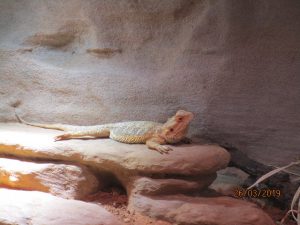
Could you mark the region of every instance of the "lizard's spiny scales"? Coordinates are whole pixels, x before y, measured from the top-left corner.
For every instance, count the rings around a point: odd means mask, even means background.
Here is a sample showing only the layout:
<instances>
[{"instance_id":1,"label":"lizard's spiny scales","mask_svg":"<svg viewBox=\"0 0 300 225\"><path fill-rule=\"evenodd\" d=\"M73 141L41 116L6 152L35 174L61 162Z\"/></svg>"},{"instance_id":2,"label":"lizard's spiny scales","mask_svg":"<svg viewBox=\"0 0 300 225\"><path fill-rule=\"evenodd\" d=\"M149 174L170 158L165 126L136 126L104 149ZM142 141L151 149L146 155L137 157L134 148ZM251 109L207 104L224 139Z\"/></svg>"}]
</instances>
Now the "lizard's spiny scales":
<instances>
[{"instance_id":1,"label":"lizard's spiny scales","mask_svg":"<svg viewBox=\"0 0 300 225\"><path fill-rule=\"evenodd\" d=\"M152 135L155 130L156 129L162 125L163 124L147 121L131 121L133 122L128 122L118 123L111 129L110 130L110 138L117 141L125 143L132 143L130 144L139 143L145 143L148 138Z\"/></svg>"}]
</instances>

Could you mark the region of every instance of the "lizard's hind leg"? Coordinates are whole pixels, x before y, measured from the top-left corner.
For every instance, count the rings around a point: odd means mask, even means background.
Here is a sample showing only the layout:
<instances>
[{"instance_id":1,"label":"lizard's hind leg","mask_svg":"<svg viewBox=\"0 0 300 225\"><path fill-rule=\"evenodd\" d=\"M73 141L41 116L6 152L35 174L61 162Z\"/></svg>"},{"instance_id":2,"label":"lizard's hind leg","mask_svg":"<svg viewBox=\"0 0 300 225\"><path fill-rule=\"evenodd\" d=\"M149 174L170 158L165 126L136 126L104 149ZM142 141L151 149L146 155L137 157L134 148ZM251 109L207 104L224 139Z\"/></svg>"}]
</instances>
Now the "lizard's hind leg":
<instances>
[{"instance_id":1,"label":"lizard's hind leg","mask_svg":"<svg viewBox=\"0 0 300 225\"><path fill-rule=\"evenodd\" d=\"M97 138L103 137L101 138L108 137L109 137L110 133L109 129L105 129L105 128L100 129L90 128L92 129L87 129L76 131L71 131L67 133L60 135L59 135L55 137L55 141L59 141L64 140L76 138L84 138L88 137Z\"/></svg>"}]
</instances>

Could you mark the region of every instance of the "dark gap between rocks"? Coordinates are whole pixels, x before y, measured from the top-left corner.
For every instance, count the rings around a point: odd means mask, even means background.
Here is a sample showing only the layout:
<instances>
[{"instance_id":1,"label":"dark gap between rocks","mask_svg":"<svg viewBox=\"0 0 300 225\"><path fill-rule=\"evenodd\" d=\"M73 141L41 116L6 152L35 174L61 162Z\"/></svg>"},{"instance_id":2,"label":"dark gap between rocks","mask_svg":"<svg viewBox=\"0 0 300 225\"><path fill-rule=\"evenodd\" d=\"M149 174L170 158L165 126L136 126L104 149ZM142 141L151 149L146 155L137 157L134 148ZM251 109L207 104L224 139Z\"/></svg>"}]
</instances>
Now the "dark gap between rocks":
<instances>
[{"instance_id":1,"label":"dark gap between rocks","mask_svg":"<svg viewBox=\"0 0 300 225\"><path fill-rule=\"evenodd\" d=\"M175 174L166 173L162 174L156 173L139 173L140 176L148 177L154 179L176 179L190 181L198 181L196 180L209 176L207 175L201 175L193 176L189 175ZM213 175L212 173L211 175Z\"/></svg>"}]
</instances>

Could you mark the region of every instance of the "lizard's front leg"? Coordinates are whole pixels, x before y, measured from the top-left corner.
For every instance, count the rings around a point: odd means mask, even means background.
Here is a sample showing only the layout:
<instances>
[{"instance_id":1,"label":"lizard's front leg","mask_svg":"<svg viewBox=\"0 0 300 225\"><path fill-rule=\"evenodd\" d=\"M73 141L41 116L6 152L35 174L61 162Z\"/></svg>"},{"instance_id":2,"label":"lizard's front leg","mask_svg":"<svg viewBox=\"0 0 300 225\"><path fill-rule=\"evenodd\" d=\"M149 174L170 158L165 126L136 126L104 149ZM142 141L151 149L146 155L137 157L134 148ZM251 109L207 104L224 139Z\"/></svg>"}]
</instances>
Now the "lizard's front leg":
<instances>
[{"instance_id":1,"label":"lizard's front leg","mask_svg":"<svg viewBox=\"0 0 300 225\"><path fill-rule=\"evenodd\" d=\"M168 154L170 150L171 152L173 149L167 146L163 146L162 144L166 144L166 141L161 138L152 138L146 141L146 145L147 145L149 149L152 149L157 151L162 154Z\"/></svg>"},{"instance_id":2,"label":"lizard's front leg","mask_svg":"<svg viewBox=\"0 0 300 225\"><path fill-rule=\"evenodd\" d=\"M70 132L60 135L59 135L55 137L55 141L67 140L70 139L75 138L92 137L109 137L109 130L105 129L101 130L92 130L76 131Z\"/></svg>"}]
</instances>

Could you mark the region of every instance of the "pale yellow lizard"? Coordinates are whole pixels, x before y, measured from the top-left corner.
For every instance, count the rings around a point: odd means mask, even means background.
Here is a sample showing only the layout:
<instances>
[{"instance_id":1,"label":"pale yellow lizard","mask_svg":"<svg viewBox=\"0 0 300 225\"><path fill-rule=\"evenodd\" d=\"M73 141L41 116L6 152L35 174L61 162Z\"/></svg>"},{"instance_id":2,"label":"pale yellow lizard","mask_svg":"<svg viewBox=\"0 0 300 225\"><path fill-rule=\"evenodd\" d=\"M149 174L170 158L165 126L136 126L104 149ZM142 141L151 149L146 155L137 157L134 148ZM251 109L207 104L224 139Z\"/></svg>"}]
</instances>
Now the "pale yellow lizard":
<instances>
[{"instance_id":1,"label":"pale yellow lizard","mask_svg":"<svg viewBox=\"0 0 300 225\"><path fill-rule=\"evenodd\" d=\"M174 116L168 119L166 123L160 123L148 121L133 121L90 126L77 126L62 124L45 124L28 122L22 119L16 114L17 117L20 122L32 126L67 131L66 133L55 137L56 142L57 141L65 140L75 138L85 138L87 137L100 138L108 137L116 141L129 144L144 143L151 149L156 150L161 153L167 153L173 149L168 146L163 146L166 144L173 144L185 140L189 125L194 116L193 113L179 109Z\"/></svg>"}]
</instances>

